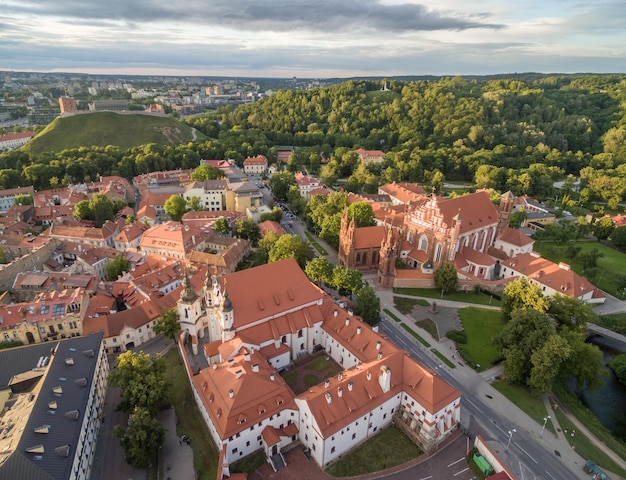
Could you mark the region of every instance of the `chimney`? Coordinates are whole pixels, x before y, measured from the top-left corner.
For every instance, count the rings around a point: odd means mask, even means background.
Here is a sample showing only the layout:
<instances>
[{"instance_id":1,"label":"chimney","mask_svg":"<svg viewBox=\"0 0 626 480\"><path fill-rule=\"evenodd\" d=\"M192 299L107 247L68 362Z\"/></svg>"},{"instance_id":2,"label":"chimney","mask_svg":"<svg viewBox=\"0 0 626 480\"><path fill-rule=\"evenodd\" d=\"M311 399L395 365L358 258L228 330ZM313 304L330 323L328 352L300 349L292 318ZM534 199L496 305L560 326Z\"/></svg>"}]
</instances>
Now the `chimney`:
<instances>
[{"instance_id":1,"label":"chimney","mask_svg":"<svg viewBox=\"0 0 626 480\"><path fill-rule=\"evenodd\" d=\"M228 361L229 367L233 367L234 365L234 359L229 359Z\"/></svg>"},{"instance_id":2,"label":"chimney","mask_svg":"<svg viewBox=\"0 0 626 480\"><path fill-rule=\"evenodd\" d=\"M338 316L338 310L335 309L333 312L333 316L336 317Z\"/></svg>"},{"instance_id":3,"label":"chimney","mask_svg":"<svg viewBox=\"0 0 626 480\"><path fill-rule=\"evenodd\" d=\"M342 387L340 387L342 386L338 387L337 391L338 397L342 397L343 391Z\"/></svg>"},{"instance_id":4,"label":"chimney","mask_svg":"<svg viewBox=\"0 0 626 480\"><path fill-rule=\"evenodd\" d=\"M382 346L382 342L380 341L381 340L377 341L376 345L376 349L379 350L380 350Z\"/></svg>"},{"instance_id":5,"label":"chimney","mask_svg":"<svg viewBox=\"0 0 626 480\"><path fill-rule=\"evenodd\" d=\"M215 371L217 368L217 363L215 362L212 363L212 367Z\"/></svg>"},{"instance_id":6,"label":"chimney","mask_svg":"<svg viewBox=\"0 0 626 480\"><path fill-rule=\"evenodd\" d=\"M385 393L389 391L391 386L391 372L388 366L384 365L380 367L379 386L380 384L381 388Z\"/></svg>"},{"instance_id":7,"label":"chimney","mask_svg":"<svg viewBox=\"0 0 626 480\"><path fill-rule=\"evenodd\" d=\"M348 309L348 314L351 316L353 316L353 311L352 309Z\"/></svg>"},{"instance_id":8,"label":"chimney","mask_svg":"<svg viewBox=\"0 0 626 480\"><path fill-rule=\"evenodd\" d=\"M258 363L254 363L253 365L252 363L252 372L257 373L259 372L259 365Z\"/></svg>"},{"instance_id":9,"label":"chimney","mask_svg":"<svg viewBox=\"0 0 626 480\"><path fill-rule=\"evenodd\" d=\"M368 381L371 380L371 372L369 369L366 374L366 377Z\"/></svg>"},{"instance_id":10,"label":"chimney","mask_svg":"<svg viewBox=\"0 0 626 480\"><path fill-rule=\"evenodd\" d=\"M342 381L343 377L343 373L341 371L338 375L338 381Z\"/></svg>"},{"instance_id":11,"label":"chimney","mask_svg":"<svg viewBox=\"0 0 626 480\"><path fill-rule=\"evenodd\" d=\"M345 320L345 325L348 326L350 322L350 320L351 319L347 318Z\"/></svg>"},{"instance_id":12,"label":"chimney","mask_svg":"<svg viewBox=\"0 0 626 480\"><path fill-rule=\"evenodd\" d=\"M229 392L229 397L232 399L234 396L234 390L230 389Z\"/></svg>"},{"instance_id":13,"label":"chimney","mask_svg":"<svg viewBox=\"0 0 626 480\"><path fill-rule=\"evenodd\" d=\"M349 381L347 385L348 385L348 390L351 391L352 391L353 387L353 382L351 381Z\"/></svg>"},{"instance_id":14,"label":"chimney","mask_svg":"<svg viewBox=\"0 0 626 480\"><path fill-rule=\"evenodd\" d=\"M326 392L325 395L326 400L328 404L330 404L332 400L332 398L329 392Z\"/></svg>"},{"instance_id":15,"label":"chimney","mask_svg":"<svg viewBox=\"0 0 626 480\"><path fill-rule=\"evenodd\" d=\"M383 356L383 353L382 352L378 352L377 358L379 359L377 360L381 360Z\"/></svg>"},{"instance_id":16,"label":"chimney","mask_svg":"<svg viewBox=\"0 0 626 480\"><path fill-rule=\"evenodd\" d=\"M248 362L249 362L251 358L250 357L250 353L248 352L247 351L244 355L244 360Z\"/></svg>"},{"instance_id":17,"label":"chimney","mask_svg":"<svg viewBox=\"0 0 626 480\"><path fill-rule=\"evenodd\" d=\"M326 379L324 382L324 386L325 388L329 388L330 384L330 380Z\"/></svg>"},{"instance_id":18,"label":"chimney","mask_svg":"<svg viewBox=\"0 0 626 480\"><path fill-rule=\"evenodd\" d=\"M243 375L243 371L242 369L238 369L235 373L236 380L237 379L238 379Z\"/></svg>"},{"instance_id":19,"label":"chimney","mask_svg":"<svg viewBox=\"0 0 626 480\"><path fill-rule=\"evenodd\" d=\"M270 374L270 379L271 381L275 381L275 375L272 371Z\"/></svg>"},{"instance_id":20,"label":"chimney","mask_svg":"<svg viewBox=\"0 0 626 480\"><path fill-rule=\"evenodd\" d=\"M378 333L379 332L379 328L378 325L374 325L372 328L372 330L374 333Z\"/></svg>"},{"instance_id":21,"label":"chimney","mask_svg":"<svg viewBox=\"0 0 626 480\"><path fill-rule=\"evenodd\" d=\"M358 326L356 331L357 335L360 335L362 330L361 326Z\"/></svg>"}]
</instances>

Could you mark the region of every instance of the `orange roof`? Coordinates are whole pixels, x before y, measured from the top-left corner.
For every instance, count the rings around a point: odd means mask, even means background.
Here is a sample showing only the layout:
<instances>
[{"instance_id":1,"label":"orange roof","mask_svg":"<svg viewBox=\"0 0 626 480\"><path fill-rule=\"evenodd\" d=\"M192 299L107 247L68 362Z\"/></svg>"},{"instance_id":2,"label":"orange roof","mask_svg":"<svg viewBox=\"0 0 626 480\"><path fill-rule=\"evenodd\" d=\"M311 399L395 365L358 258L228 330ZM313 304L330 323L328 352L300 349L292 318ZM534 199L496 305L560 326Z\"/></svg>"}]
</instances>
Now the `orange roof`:
<instances>
[{"instance_id":1,"label":"orange roof","mask_svg":"<svg viewBox=\"0 0 626 480\"><path fill-rule=\"evenodd\" d=\"M286 383L267 362L263 356L257 352L251 353L246 352L237 355L229 362L224 362L201 370L192 380L210 417L212 422L221 438L227 438L247 428L252 424L260 422L288 408L296 409L293 394Z\"/></svg>"},{"instance_id":2,"label":"orange roof","mask_svg":"<svg viewBox=\"0 0 626 480\"><path fill-rule=\"evenodd\" d=\"M234 325L236 329L240 328L248 324L264 318L276 317L291 309L320 301L323 294L312 284L293 258L280 261L264 265L251 269L229 274L218 278L222 291L226 288L231 302L235 310Z\"/></svg>"},{"instance_id":3,"label":"orange roof","mask_svg":"<svg viewBox=\"0 0 626 480\"><path fill-rule=\"evenodd\" d=\"M279 237L287 233L284 230L277 221L267 220L262 222L258 223L258 225L262 238L268 231L272 231L278 235Z\"/></svg>"},{"instance_id":4,"label":"orange roof","mask_svg":"<svg viewBox=\"0 0 626 480\"><path fill-rule=\"evenodd\" d=\"M354 241L355 249L360 249L372 247L379 247L385 237L385 227L381 226L372 226L370 227L355 228L354 233Z\"/></svg>"},{"instance_id":5,"label":"orange roof","mask_svg":"<svg viewBox=\"0 0 626 480\"><path fill-rule=\"evenodd\" d=\"M534 243L534 240L517 229L508 228L500 235L499 240L505 242L521 247L529 244Z\"/></svg>"},{"instance_id":6,"label":"orange roof","mask_svg":"<svg viewBox=\"0 0 626 480\"><path fill-rule=\"evenodd\" d=\"M248 157L243 161L244 166L251 165L266 165L268 161L266 157L263 155L258 155L254 157Z\"/></svg>"},{"instance_id":7,"label":"orange roof","mask_svg":"<svg viewBox=\"0 0 626 480\"><path fill-rule=\"evenodd\" d=\"M424 197L426 193L423 187L416 183L398 183L394 182L392 183L383 185L379 187L379 191L392 197L403 203L419 201L420 197Z\"/></svg>"}]
</instances>

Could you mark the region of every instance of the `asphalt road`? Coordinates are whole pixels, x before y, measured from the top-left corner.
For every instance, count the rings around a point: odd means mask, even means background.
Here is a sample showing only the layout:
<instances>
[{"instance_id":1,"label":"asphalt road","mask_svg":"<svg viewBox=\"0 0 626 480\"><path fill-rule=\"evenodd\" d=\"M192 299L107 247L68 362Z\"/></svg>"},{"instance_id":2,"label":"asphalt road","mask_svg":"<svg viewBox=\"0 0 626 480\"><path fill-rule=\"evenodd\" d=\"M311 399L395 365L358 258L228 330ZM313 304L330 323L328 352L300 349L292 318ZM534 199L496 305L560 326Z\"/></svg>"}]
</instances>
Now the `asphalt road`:
<instances>
[{"instance_id":1,"label":"asphalt road","mask_svg":"<svg viewBox=\"0 0 626 480\"><path fill-rule=\"evenodd\" d=\"M496 398L496 392L476 373L462 366L452 369L442 364L440 360L400 328L393 320L383 319L379 327L381 332L400 347L410 352L412 356L426 366L436 371L439 375L462 393L461 423L470 433L472 440L478 433L483 437L518 478L527 480L536 479L557 480L590 479L582 470L583 460L569 452L555 451L552 435L539 436L537 427L534 420L530 430L528 422L523 421L518 408ZM421 478L418 464L413 478Z\"/></svg>"}]
</instances>

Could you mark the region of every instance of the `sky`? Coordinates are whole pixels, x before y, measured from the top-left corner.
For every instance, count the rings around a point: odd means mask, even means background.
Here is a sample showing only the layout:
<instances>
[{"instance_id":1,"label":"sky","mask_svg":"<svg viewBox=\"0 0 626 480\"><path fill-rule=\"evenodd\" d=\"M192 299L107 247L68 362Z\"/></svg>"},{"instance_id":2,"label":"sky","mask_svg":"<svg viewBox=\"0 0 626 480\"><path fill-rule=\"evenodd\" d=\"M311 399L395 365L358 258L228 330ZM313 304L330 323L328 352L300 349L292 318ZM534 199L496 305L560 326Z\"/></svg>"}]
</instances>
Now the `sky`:
<instances>
[{"instance_id":1,"label":"sky","mask_svg":"<svg viewBox=\"0 0 626 480\"><path fill-rule=\"evenodd\" d=\"M555 73L626 73L626 0L614 0L238 0L0 0L0 70L148 75L174 75L319 78L363 76L432 75L477 75L530 72Z\"/></svg>"}]
</instances>

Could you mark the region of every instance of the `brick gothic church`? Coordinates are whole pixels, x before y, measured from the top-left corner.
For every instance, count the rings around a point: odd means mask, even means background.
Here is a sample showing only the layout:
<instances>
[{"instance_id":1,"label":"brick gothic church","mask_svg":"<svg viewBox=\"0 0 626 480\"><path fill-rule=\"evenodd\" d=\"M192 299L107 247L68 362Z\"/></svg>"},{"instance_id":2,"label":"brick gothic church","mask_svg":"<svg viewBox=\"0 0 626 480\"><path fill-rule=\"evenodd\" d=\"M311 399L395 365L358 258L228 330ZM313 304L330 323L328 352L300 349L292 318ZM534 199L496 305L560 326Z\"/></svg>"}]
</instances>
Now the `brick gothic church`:
<instances>
[{"instance_id":1,"label":"brick gothic church","mask_svg":"<svg viewBox=\"0 0 626 480\"><path fill-rule=\"evenodd\" d=\"M353 220L348 220L347 213L342 216L339 244L339 261L344 266L361 270L377 270L379 283L384 287L392 287L394 282L396 259L400 259L408 266L426 273L431 273L444 262L453 262L457 268L477 278L490 279L499 264L488 252L493 252L496 239L508 229L509 219L513 206L513 196L509 194L502 195L499 209L494 206L487 191L479 191L470 195L449 199L433 195L416 205L407 205L402 224L398 226L381 225L370 227L356 228Z\"/></svg>"}]
</instances>

